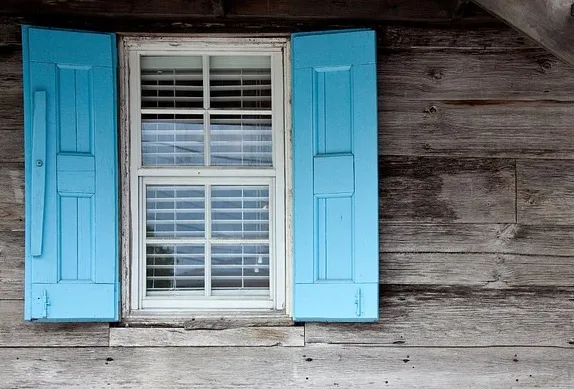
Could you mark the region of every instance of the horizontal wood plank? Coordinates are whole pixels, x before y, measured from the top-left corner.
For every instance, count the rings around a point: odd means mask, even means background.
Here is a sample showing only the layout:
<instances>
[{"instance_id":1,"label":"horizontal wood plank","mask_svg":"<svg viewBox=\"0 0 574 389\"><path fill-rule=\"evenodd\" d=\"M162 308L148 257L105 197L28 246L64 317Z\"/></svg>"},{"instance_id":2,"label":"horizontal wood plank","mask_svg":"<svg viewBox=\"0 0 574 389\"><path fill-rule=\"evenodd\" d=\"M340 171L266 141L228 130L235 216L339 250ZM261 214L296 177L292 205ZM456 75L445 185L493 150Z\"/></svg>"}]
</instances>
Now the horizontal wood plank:
<instances>
[{"instance_id":1,"label":"horizontal wood plank","mask_svg":"<svg viewBox=\"0 0 574 389\"><path fill-rule=\"evenodd\" d=\"M558 256L574 256L574 247L571 243L574 239L574 226L565 226L547 225L543 226L508 224L416 224L410 223L398 224L380 222L380 248L381 252L399 253L403 252L446 253L489 253Z\"/></svg>"},{"instance_id":2,"label":"horizontal wood plank","mask_svg":"<svg viewBox=\"0 0 574 389\"><path fill-rule=\"evenodd\" d=\"M304 348L131 348L3 349L0 364L3 378L1 386L8 388L33 388L56 389L88 386L92 388L157 388L161 387L182 388L375 388L423 388L428 389L491 388L571 388L572 378L570 372L574 370L573 350L546 348L419 348L365 347L334 345L311 345Z\"/></svg>"},{"instance_id":3,"label":"horizontal wood plank","mask_svg":"<svg viewBox=\"0 0 574 389\"><path fill-rule=\"evenodd\" d=\"M263 0L236 0L223 3L226 18L291 19L389 21L412 21L449 22L451 18L450 9L450 0L403 0L391 2L383 2L372 0L349 3L335 0L326 0L311 3L300 0L278 0L271 3ZM87 3L81 0L11 0L4 0L0 15L17 16L27 16L41 14L98 16L132 18L152 17L156 19L180 18L207 18L219 20L224 19L218 2L210 0L189 1L185 0L139 0L135 2L128 0L91 0ZM495 19L477 7L470 7L465 17L476 23L483 22L491 22Z\"/></svg>"},{"instance_id":4,"label":"horizontal wood plank","mask_svg":"<svg viewBox=\"0 0 574 389\"><path fill-rule=\"evenodd\" d=\"M55 2L51 0L4 0L0 13L0 15L17 16L31 15L43 13L62 15L89 15L134 17L153 16L158 18L172 16L203 17L215 15L211 0L198 0L194 1L178 0L155 1L151 0L139 0L135 2L127 0L92 0L88 2L81 0L59 0Z\"/></svg>"},{"instance_id":5,"label":"horizontal wood plank","mask_svg":"<svg viewBox=\"0 0 574 389\"><path fill-rule=\"evenodd\" d=\"M380 217L384 223L389 221L416 222L506 223L515 221L515 166L513 160L491 159L414 158L404 157L386 157L379 160L379 193Z\"/></svg>"},{"instance_id":6,"label":"horizontal wood plank","mask_svg":"<svg viewBox=\"0 0 574 389\"><path fill-rule=\"evenodd\" d=\"M574 257L517 255L503 254L458 254L436 253L383 253L380 257L380 279L384 289L386 285L408 285L419 286L426 285L441 286L468 286L492 288L517 288L547 286L554 287L571 286L574 278Z\"/></svg>"},{"instance_id":7,"label":"horizontal wood plank","mask_svg":"<svg viewBox=\"0 0 574 389\"><path fill-rule=\"evenodd\" d=\"M543 161L517 160L518 218L519 223L532 224L574 225L574 161L570 160Z\"/></svg>"},{"instance_id":8,"label":"horizontal wood plank","mask_svg":"<svg viewBox=\"0 0 574 389\"><path fill-rule=\"evenodd\" d=\"M513 345L574 347L574 288L540 288L521 291L515 290L472 288L426 287L419 289L409 286L399 287L383 286L379 322L372 324L330 324L306 323L306 342L315 343L348 343L420 346L496 346Z\"/></svg>"},{"instance_id":9,"label":"horizontal wood plank","mask_svg":"<svg viewBox=\"0 0 574 389\"><path fill-rule=\"evenodd\" d=\"M473 28L459 28L435 26L431 27L415 27L403 25L390 25L379 28L377 32L379 43L379 49L425 49L430 50L441 49L462 50L473 50L526 49L539 49L539 45L528 38L505 25L493 27L487 26L477 26Z\"/></svg>"},{"instance_id":10,"label":"horizontal wood plank","mask_svg":"<svg viewBox=\"0 0 574 389\"><path fill-rule=\"evenodd\" d=\"M216 330L188 330L180 328L110 328L110 346L135 347L213 347L232 346L236 347L243 346L251 347L262 346L266 347L275 346L300 347L304 346L304 327L300 326L278 327L251 327Z\"/></svg>"},{"instance_id":11,"label":"horizontal wood plank","mask_svg":"<svg viewBox=\"0 0 574 389\"><path fill-rule=\"evenodd\" d=\"M467 50L432 48L430 49L379 49L378 62L378 78L382 99L387 99L395 97L416 100L528 100L574 101L571 91L574 87L574 69L544 50L538 48L517 50L505 48L495 50L489 49L471 49ZM533 111L538 112L545 107L540 107ZM508 108L512 109L511 102Z\"/></svg>"},{"instance_id":12,"label":"horizontal wood plank","mask_svg":"<svg viewBox=\"0 0 574 389\"><path fill-rule=\"evenodd\" d=\"M9 299L19 300L24 298L24 232L0 232L0 300Z\"/></svg>"},{"instance_id":13,"label":"horizontal wood plank","mask_svg":"<svg viewBox=\"0 0 574 389\"><path fill-rule=\"evenodd\" d=\"M24 319L23 307L24 303L22 300L0 300L0 347L73 347L108 346L109 342L109 323L45 323L25 322Z\"/></svg>"},{"instance_id":14,"label":"horizontal wood plank","mask_svg":"<svg viewBox=\"0 0 574 389\"><path fill-rule=\"evenodd\" d=\"M574 113L574 103L538 102L495 100L469 100L421 101L399 98L386 98L382 94L379 98L379 154L384 155L401 155L471 157L550 158L571 158L574 154L574 139L571 135L571 120Z\"/></svg>"}]
</instances>

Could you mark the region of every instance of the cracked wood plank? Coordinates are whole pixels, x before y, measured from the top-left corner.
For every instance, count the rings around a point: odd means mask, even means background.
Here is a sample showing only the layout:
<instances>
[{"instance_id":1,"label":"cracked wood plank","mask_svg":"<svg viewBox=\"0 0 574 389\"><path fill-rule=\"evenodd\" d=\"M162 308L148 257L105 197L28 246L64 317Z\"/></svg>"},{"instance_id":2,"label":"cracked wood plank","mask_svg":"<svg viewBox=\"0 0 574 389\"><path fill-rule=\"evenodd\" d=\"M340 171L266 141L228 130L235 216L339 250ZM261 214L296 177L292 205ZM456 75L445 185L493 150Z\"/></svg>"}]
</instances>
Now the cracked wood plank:
<instances>
[{"instance_id":1,"label":"cracked wood plank","mask_svg":"<svg viewBox=\"0 0 574 389\"><path fill-rule=\"evenodd\" d=\"M425 156L472 157L570 159L574 154L574 138L571 134L572 118L574 111L574 102L489 100L413 100L406 98L385 98L384 94L379 97L379 155L410 155Z\"/></svg>"},{"instance_id":2,"label":"cracked wood plank","mask_svg":"<svg viewBox=\"0 0 574 389\"><path fill-rule=\"evenodd\" d=\"M524 160L517 160L518 222L528 224L574 225L574 161L570 160L542 161Z\"/></svg>"},{"instance_id":3,"label":"cracked wood plank","mask_svg":"<svg viewBox=\"0 0 574 389\"><path fill-rule=\"evenodd\" d=\"M454 48L444 48L388 49L380 47L378 58L378 79L379 89L383 99L436 100L485 100L485 107L489 100L497 101L511 110L515 101L550 101L557 105L563 102L573 102L574 98L571 92L574 87L574 70L551 54L539 48L471 48L462 50ZM542 112L548 104L535 108L534 112ZM473 113L469 104L469 114Z\"/></svg>"},{"instance_id":4,"label":"cracked wood plank","mask_svg":"<svg viewBox=\"0 0 574 389\"><path fill-rule=\"evenodd\" d=\"M411 285L422 288L426 285L433 286L465 286L509 289L521 287L523 291L529 287L554 287L569 286L574 278L574 257L561 256L494 254L479 253L475 254L423 253L382 253L380 257L380 278L383 290L388 285Z\"/></svg>"},{"instance_id":5,"label":"cracked wood plank","mask_svg":"<svg viewBox=\"0 0 574 389\"><path fill-rule=\"evenodd\" d=\"M367 324L307 323L305 331L306 342L313 343L377 344L415 346L458 347L509 346L507 345L574 347L574 288L531 287L523 289L505 289L499 284L482 287L423 286L418 288L414 285L396 286L383 284L380 299L380 318L378 323Z\"/></svg>"},{"instance_id":6,"label":"cracked wood plank","mask_svg":"<svg viewBox=\"0 0 574 389\"><path fill-rule=\"evenodd\" d=\"M574 256L574 247L571 243L574 239L574 226L556 225L487 224L442 224L386 223L380 222L380 251L384 253L415 253L419 252L428 253L485 253L527 255L534 256ZM564 284L571 284L571 280L564 279Z\"/></svg>"},{"instance_id":7,"label":"cracked wood plank","mask_svg":"<svg viewBox=\"0 0 574 389\"><path fill-rule=\"evenodd\" d=\"M334 345L310 345L303 348L133 348L3 349L0 367L2 373L2 387L19 389L31 388L57 389L88 386L95 388L123 388L154 389L162 387L215 389L248 388L385 388L441 389L478 388L485 389L518 387L571 388L574 363L571 349L526 347L478 348L420 348L366 347Z\"/></svg>"},{"instance_id":8,"label":"cracked wood plank","mask_svg":"<svg viewBox=\"0 0 574 389\"><path fill-rule=\"evenodd\" d=\"M242 347L268 347L275 346L298 347L304 346L304 326L276 327L256 327L234 328L218 330L188 330L179 328L110 328L110 346L135 347L219 347L225 346Z\"/></svg>"}]
</instances>

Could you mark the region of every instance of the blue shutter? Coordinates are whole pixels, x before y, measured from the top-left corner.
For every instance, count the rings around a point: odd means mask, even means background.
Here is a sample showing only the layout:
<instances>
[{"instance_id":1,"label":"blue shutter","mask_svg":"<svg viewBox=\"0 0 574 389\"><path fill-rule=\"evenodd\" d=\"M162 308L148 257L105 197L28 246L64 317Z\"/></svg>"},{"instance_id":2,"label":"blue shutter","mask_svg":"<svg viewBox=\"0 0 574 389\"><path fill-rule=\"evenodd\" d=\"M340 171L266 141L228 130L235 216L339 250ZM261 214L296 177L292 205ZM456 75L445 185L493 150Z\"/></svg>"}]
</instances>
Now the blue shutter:
<instances>
[{"instance_id":1,"label":"blue shutter","mask_svg":"<svg viewBox=\"0 0 574 389\"><path fill-rule=\"evenodd\" d=\"M25 130L26 279L25 320L52 321L117 321L119 316L118 243L118 211L116 95L116 52L115 35L36 28L23 26Z\"/></svg>"},{"instance_id":2,"label":"blue shutter","mask_svg":"<svg viewBox=\"0 0 574 389\"><path fill-rule=\"evenodd\" d=\"M378 258L377 127L375 32L364 30L345 31L292 35L293 77L293 148L294 172L294 320L299 321L376 321L378 317Z\"/></svg>"}]
</instances>

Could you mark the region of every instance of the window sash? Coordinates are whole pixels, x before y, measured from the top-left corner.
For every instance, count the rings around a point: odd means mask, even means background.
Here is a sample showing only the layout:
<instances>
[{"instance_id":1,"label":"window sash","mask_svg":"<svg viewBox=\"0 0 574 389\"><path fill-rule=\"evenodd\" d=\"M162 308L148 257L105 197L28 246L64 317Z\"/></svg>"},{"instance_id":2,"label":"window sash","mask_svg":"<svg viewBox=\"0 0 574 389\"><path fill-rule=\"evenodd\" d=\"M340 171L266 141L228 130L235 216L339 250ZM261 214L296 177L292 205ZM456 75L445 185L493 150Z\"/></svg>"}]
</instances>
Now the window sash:
<instances>
[{"instance_id":1,"label":"window sash","mask_svg":"<svg viewBox=\"0 0 574 389\"><path fill-rule=\"evenodd\" d=\"M151 242L150 238L134 239L132 259L130 298L130 309L142 309L148 312L174 310L211 310L244 309L253 310L284 309L286 296L285 263L285 214L284 131L284 75L283 70L284 42L254 47L247 47L237 42L224 48L220 46L215 50L195 50L190 46L173 51L172 47L165 51L140 49L128 51L126 59L129 64L130 86L128 91L130 103L129 117L131 152L130 164L131 168L131 184L132 232L137 231L145 217L141 205L141 196L148 182L181 182L185 185L212 183L238 184L245 185L249 182L258 183L264 182L269 183L270 193L270 201L274 204L270 213L269 261L270 271L270 291L265 297L249 292L241 296L227 296L215 291L208 297L197 296L193 299L188 299L189 293L182 294L170 292L168 298L160 295L146 296L145 280L141 280L141 275L145 276L145 262L142 267L141 261L145 259L145 241ZM141 109L139 99L140 90L139 77L139 56L152 54L181 55L271 55L271 77L273 85L271 110L229 109L202 108L198 109ZM273 166L224 166L218 167L204 166L154 167L141 166L141 118L143 113L172 113L211 115L271 115L273 140L272 145Z\"/></svg>"}]
</instances>

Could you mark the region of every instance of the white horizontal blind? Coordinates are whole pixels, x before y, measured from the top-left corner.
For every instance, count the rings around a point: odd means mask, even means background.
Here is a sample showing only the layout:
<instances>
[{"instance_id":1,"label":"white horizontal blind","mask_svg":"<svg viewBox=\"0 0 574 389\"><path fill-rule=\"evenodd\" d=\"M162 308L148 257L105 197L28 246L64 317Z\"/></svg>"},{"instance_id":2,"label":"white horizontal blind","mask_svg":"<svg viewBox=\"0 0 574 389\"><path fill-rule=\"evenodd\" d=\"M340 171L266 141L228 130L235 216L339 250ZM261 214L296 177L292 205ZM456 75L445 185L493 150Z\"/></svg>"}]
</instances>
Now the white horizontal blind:
<instances>
[{"instance_id":1,"label":"white horizontal blind","mask_svg":"<svg viewBox=\"0 0 574 389\"><path fill-rule=\"evenodd\" d=\"M141 60L141 108L171 109L182 108L203 108L203 98L204 94L203 85L202 56L143 56Z\"/></svg>"},{"instance_id":2,"label":"white horizontal blind","mask_svg":"<svg viewBox=\"0 0 574 389\"><path fill-rule=\"evenodd\" d=\"M273 162L271 99L271 64L269 56L145 56L141 60L141 97L142 165L150 166L272 166ZM209 68L203 68L203 62L209 62ZM242 113L224 114L231 110ZM208 85L203 84L207 75L209 80ZM209 144L205 143L206 138L210 140Z\"/></svg>"},{"instance_id":3,"label":"white horizontal blind","mask_svg":"<svg viewBox=\"0 0 574 389\"><path fill-rule=\"evenodd\" d=\"M149 185L146 188L146 237L168 238L201 237L205 237L205 190L203 186L194 186L172 185L167 186Z\"/></svg>"},{"instance_id":4,"label":"white horizontal blind","mask_svg":"<svg viewBox=\"0 0 574 389\"><path fill-rule=\"evenodd\" d=\"M205 157L204 150L204 132L203 115L167 114L142 114L141 129L143 165L148 166L168 166L203 165Z\"/></svg>"},{"instance_id":5,"label":"white horizontal blind","mask_svg":"<svg viewBox=\"0 0 574 389\"><path fill-rule=\"evenodd\" d=\"M251 187L241 186L213 186L211 189L211 211L212 215L211 220L211 235L215 237L243 239L247 238L260 239L267 239L269 236L269 189L265 186L255 186Z\"/></svg>"},{"instance_id":6,"label":"white horizontal blind","mask_svg":"<svg viewBox=\"0 0 574 389\"><path fill-rule=\"evenodd\" d=\"M146 283L148 293L176 291L205 291L206 266L210 266L211 273L209 294L225 291L269 291L269 186L208 185L203 186L169 185L146 185ZM209 204L210 214L206 215L206 204ZM206 253L212 254L206 259Z\"/></svg>"},{"instance_id":7,"label":"white horizontal blind","mask_svg":"<svg viewBox=\"0 0 574 389\"><path fill-rule=\"evenodd\" d=\"M231 109L271 109L271 65L269 56L211 56L210 61L210 70L209 74L210 84L210 108Z\"/></svg>"}]
</instances>

